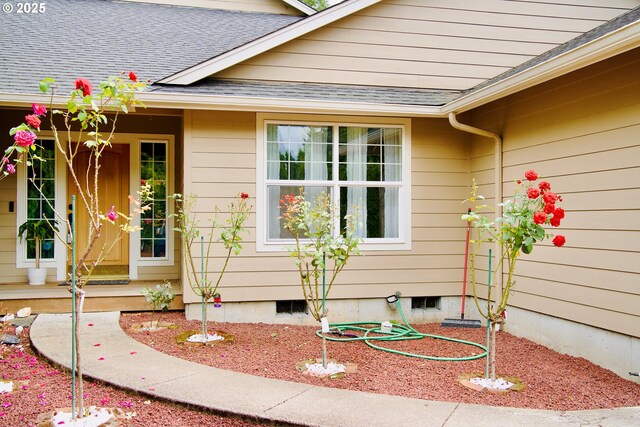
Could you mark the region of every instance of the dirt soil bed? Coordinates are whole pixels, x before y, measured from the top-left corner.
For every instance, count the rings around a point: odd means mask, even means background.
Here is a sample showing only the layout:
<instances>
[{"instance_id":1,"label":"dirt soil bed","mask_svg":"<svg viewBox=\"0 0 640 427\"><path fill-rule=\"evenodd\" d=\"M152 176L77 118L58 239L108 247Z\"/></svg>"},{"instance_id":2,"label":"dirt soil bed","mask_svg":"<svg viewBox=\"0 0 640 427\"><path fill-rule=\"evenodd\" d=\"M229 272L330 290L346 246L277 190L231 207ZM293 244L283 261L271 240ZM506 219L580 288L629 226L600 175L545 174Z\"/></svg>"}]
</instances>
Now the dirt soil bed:
<instances>
[{"instance_id":1,"label":"dirt soil bed","mask_svg":"<svg viewBox=\"0 0 640 427\"><path fill-rule=\"evenodd\" d=\"M321 339L315 336L316 327L263 324L219 323L209 322L209 331L220 329L234 336L236 341L208 346L177 344L175 338L180 331L200 329L200 321L186 321L182 312L170 312L162 319L177 324L178 328L145 333L128 331L131 325L146 320L148 314L142 313L122 314L121 326L130 336L162 352L201 364L265 377L331 387L423 399L500 406L557 410L572 410L640 406L640 386L586 360L558 353L526 339L516 337L505 332L498 332L497 371L499 375L521 378L526 387L523 391L500 394L470 390L457 382L460 374L475 373L485 375L485 359L461 362L434 361L398 355L373 349L362 342L328 342L328 356L340 363L355 363L358 371L338 379L318 378L303 374L295 368L299 361L321 357ZM468 356L481 351L477 348L434 339L384 343L386 347L427 355L455 357ZM481 343L486 340L486 329L442 328L439 324L413 325L420 332L457 338Z\"/></svg>"}]
</instances>

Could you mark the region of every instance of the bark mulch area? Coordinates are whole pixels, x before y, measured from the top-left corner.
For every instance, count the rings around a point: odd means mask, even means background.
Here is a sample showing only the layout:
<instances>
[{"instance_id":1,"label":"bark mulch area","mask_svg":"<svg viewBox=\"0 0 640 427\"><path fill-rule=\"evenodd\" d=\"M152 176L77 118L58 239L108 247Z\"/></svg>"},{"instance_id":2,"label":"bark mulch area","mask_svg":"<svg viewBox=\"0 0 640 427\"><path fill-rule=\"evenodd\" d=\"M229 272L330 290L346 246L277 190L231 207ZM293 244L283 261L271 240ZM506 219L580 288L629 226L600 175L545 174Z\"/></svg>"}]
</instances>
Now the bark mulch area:
<instances>
[{"instance_id":1,"label":"bark mulch area","mask_svg":"<svg viewBox=\"0 0 640 427\"><path fill-rule=\"evenodd\" d=\"M148 313L122 314L121 326L130 336L162 352L201 364L265 377L323 386L424 399L501 406L557 410L572 410L640 406L640 386L584 359L561 354L526 339L516 337L500 331L497 338L497 373L501 376L520 378L525 385L524 391L503 393L478 392L462 386L457 380L460 375L474 373L484 376L486 359L460 362L433 361L393 354L373 349L362 342L328 342L328 357L340 363L352 363L357 365L357 372L336 379L320 378L302 374L295 366L304 360L321 357L321 339L315 336L316 327L284 325L227 323L208 322L209 332L221 330L234 336L234 342L203 345L176 344L176 335L185 330L200 330L200 321L187 321L182 312L165 313L162 319L177 324L178 328L144 333L129 331L131 325L148 319ZM434 338L382 344L387 347L421 354L450 357L469 356L482 350ZM486 341L486 329L442 328L439 324L413 325L420 332L462 339L482 343Z\"/></svg>"},{"instance_id":2,"label":"bark mulch area","mask_svg":"<svg viewBox=\"0 0 640 427\"><path fill-rule=\"evenodd\" d=\"M0 345L0 375L3 382L14 381L13 393L0 394L0 426L35 426L38 415L71 405L71 377L68 372L62 371L34 353L29 345L27 327L22 334L21 346ZM85 405L121 408L125 413L134 414L130 420L125 421L120 425L145 427L154 426L211 426L240 427L254 426L259 424L235 418L227 418L142 396L132 392L127 392L96 382L85 380ZM3 326L3 333L13 333L15 328L11 326Z\"/></svg>"}]
</instances>

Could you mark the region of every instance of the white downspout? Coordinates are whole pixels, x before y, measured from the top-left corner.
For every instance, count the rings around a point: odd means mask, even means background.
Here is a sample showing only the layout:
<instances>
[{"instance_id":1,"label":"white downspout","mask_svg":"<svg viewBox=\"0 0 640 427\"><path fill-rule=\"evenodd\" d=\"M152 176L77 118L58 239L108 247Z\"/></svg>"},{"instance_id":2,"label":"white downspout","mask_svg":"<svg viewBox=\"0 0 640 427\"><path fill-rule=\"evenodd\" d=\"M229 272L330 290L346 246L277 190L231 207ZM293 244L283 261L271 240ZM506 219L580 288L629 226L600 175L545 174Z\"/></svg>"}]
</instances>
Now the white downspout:
<instances>
[{"instance_id":1,"label":"white downspout","mask_svg":"<svg viewBox=\"0 0 640 427\"><path fill-rule=\"evenodd\" d=\"M494 140L494 191L496 203L495 212L497 218L502 216L502 206L498 205L503 201L503 193L502 184L503 178L502 159L503 155L502 148L502 139L498 134L458 122L455 112L450 112L448 116L450 125L455 129L492 139ZM503 276L501 271L499 277L493 279L496 280L500 290L500 295L502 295L503 289ZM502 256L502 248L499 249L499 256Z\"/></svg>"}]
</instances>

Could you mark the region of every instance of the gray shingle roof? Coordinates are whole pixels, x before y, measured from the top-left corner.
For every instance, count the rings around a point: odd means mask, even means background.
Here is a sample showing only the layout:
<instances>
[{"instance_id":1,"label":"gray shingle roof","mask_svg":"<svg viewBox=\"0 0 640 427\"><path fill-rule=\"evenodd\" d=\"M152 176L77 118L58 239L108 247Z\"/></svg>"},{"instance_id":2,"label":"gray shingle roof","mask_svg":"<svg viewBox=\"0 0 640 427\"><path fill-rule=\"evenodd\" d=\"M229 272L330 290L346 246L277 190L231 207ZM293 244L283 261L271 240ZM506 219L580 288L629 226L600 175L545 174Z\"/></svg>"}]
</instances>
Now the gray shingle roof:
<instances>
[{"instance_id":1,"label":"gray shingle roof","mask_svg":"<svg viewBox=\"0 0 640 427\"><path fill-rule=\"evenodd\" d=\"M80 77L87 78L96 83L123 70L136 72L140 78L155 81L209 59L302 19L297 16L185 7L106 0L54 0L46 2L46 11L41 14L0 13L0 92L17 93L33 93L37 91L38 83L42 78L53 77L60 83L69 83ZM61 88L65 93L71 86Z\"/></svg>"},{"instance_id":2,"label":"gray shingle roof","mask_svg":"<svg viewBox=\"0 0 640 427\"><path fill-rule=\"evenodd\" d=\"M321 101L361 102L366 103L426 106L439 106L455 99L460 95L461 91L371 86L339 85L303 83L274 82L206 79L188 86L153 85L150 90L155 92L227 96L272 98L291 99L311 99Z\"/></svg>"}]
</instances>

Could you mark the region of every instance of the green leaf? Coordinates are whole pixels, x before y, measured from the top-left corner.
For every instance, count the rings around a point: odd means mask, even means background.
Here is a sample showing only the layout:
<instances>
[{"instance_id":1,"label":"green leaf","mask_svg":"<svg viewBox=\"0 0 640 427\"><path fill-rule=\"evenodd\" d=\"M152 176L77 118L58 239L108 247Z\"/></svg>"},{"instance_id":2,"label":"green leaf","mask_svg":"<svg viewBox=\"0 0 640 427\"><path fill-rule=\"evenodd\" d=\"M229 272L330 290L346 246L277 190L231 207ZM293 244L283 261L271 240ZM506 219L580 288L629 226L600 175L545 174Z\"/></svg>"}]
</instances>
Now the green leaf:
<instances>
[{"instance_id":1,"label":"green leaf","mask_svg":"<svg viewBox=\"0 0 640 427\"><path fill-rule=\"evenodd\" d=\"M39 84L40 91L43 93L45 93L49 91L50 85L49 83L43 80Z\"/></svg>"},{"instance_id":2,"label":"green leaf","mask_svg":"<svg viewBox=\"0 0 640 427\"><path fill-rule=\"evenodd\" d=\"M77 117L79 121L85 121L87 118L87 113L83 111L84 112L80 112Z\"/></svg>"}]
</instances>

